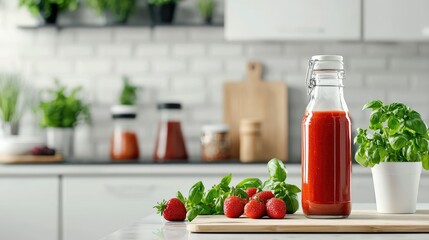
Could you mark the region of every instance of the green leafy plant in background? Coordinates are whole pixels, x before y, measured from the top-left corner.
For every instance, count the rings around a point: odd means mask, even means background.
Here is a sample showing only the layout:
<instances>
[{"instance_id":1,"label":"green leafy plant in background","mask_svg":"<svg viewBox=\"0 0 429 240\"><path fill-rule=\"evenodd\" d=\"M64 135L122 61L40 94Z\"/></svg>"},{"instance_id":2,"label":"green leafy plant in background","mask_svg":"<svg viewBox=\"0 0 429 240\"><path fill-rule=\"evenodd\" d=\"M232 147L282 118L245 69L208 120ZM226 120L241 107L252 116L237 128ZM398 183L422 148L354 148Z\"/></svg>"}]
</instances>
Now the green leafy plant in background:
<instances>
[{"instance_id":1,"label":"green leafy plant in background","mask_svg":"<svg viewBox=\"0 0 429 240\"><path fill-rule=\"evenodd\" d=\"M5 73L1 73L0 76L0 117L3 122L9 123L13 123L18 122L22 114L23 107L20 103L20 98L22 97L23 85L21 80L19 76L14 74Z\"/></svg>"},{"instance_id":2,"label":"green leafy plant in background","mask_svg":"<svg viewBox=\"0 0 429 240\"><path fill-rule=\"evenodd\" d=\"M41 101L38 106L38 110L40 110L41 114L41 121L40 123L42 127L67 128L71 128L74 127L81 121L89 122L90 120L89 105L80 100L77 95L81 91L81 87L74 88L68 93L67 88L56 81L56 87L47 91L53 97L47 101Z\"/></svg>"},{"instance_id":3,"label":"green leafy plant in background","mask_svg":"<svg viewBox=\"0 0 429 240\"><path fill-rule=\"evenodd\" d=\"M122 90L120 94L120 99L119 97L120 104L125 105L135 105L138 99L138 92L140 89L140 87L136 86L131 83L127 77L124 77L123 80L123 86Z\"/></svg>"},{"instance_id":4,"label":"green leafy plant in background","mask_svg":"<svg viewBox=\"0 0 429 240\"><path fill-rule=\"evenodd\" d=\"M79 4L79 0L19 0L19 6L22 7L26 6L28 10L35 16L42 16L43 18L47 18L51 16L52 13L53 15L53 7L57 7L58 12L63 12L67 10L70 11L75 11L77 8Z\"/></svg>"},{"instance_id":5,"label":"green leafy plant in background","mask_svg":"<svg viewBox=\"0 0 429 240\"><path fill-rule=\"evenodd\" d=\"M179 1L177 0L147 0L148 4L151 4L159 6L162 5L173 3L177 3Z\"/></svg>"},{"instance_id":6,"label":"green leafy plant in background","mask_svg":"<svg viewBox=\"0 0 429 240\"><path fill-rule=\"evenodd\" d=\"M200 14L204 19L207 23L211 23L214 14L216 3L215 5L215 0L197 0L197 6Z\"/></svg>"},{"instance_id":7,"label":"green leafy plant in background","mask_svg":"<svg viewBox=\"0 0 429 240\"><path fill-rule=\"evenodd\" d=\"M260 190L272 190L276 197L284 200L287 206L287 213L292 214L298 210L299 206L297 195L301 190L297 186L286 183L287 173L284 164L280 160L273 158L268 164L269 179L263 183L259 178L246 178L239 182L235 187L230 185L232 178L231 174L226 175L221 179L220 183L215 185L211 188L206 190L204 184L200 181L192 186L189 191L188 198L185 198L181 192L177 192L177 198L183 202L188 212L187 219L191 222L197 215L220 215L224 214L223 203L228 196L238 196L242 198L248 197L245 190L254 187Z\"/></svg>"},{"instance_id":8,"label":"green leafy plant in background","mask_svg":"<svg viewBox=\"0 0 429 240\"><path fill-rule=\"evenodd\" d=\"M361 165L365 167L369 166L372 167L381 162L421 162L424 169L429 170L429 151L428 144L429 136L427 126L418 112L401 103L393 103L386 106L381 100L373 100L364 105L363 109L371 109L372 111L369 122L369 129L357 129L358 133L354 140L355 144L360 144L355 156L355 160Z\"/></svg>"},{"instance_id":9,"label":"green leafy plant in background","mask_svg":"<svg viewBox=\"0 0 429 240\"><path fill-rule=\"evenodd\" d=\"M114 19L118 22L123 23L127 22L128 19L135 10L136 8L136 0L87 0L87 2L88 6L95 10L96 14L103 15L107 13L110 13Z\"/></svg>"}]
</instances>

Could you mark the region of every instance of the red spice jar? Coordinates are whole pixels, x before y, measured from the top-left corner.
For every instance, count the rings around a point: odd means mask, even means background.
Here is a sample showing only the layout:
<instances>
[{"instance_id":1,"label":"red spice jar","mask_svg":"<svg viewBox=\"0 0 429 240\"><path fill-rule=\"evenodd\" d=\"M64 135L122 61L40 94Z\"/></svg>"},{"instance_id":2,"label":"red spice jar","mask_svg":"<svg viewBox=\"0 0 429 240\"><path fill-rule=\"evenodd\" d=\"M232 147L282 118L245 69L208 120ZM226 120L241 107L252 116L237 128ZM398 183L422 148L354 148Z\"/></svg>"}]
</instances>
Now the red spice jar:
<instances>
[{"instance_id":1,"label":"red spice jar","mask_svg":"<svg viewBox=\"0 0 429 240\"><path fill-rule=\"evenodd\" d=\"M182 132L181 125L181 103L162 103L158 104L158 109L160 112L160 119L158 127L158 131L153 157L155 161L174 160L187 160L188 156Z\"/></svg>"},{"instance_id":2,"label":"red spice jar","mask_svg":"<svg viewBox=\"0 0 429 240\"><path fill-rule=\"evenodd\" d=\"M343 83L344 73L343 60L342 56L323 55L319 56L313 56L309 63L309 69L307 75L307 83L310 96L310 100L302 121L302 206L304 214L310 218L343 218L349 216L351 209L350 187L351 181L351 122L350 117L343 93Z\"/></svg>"},{"instance_id":3,"label":"red spice jar","mask_svg":"<svg viewBox=\"0 0 429 240\"><path fill-rule=\"evenodd\" d=\"M139 144L137 135L134 129L135 119L137 115L137 108L133 106L121 105L116 106L112 107L111 111L114 122L114 128L110 144L110 156L113 161L137 161L139 158Z\"/></svg>"}]
</instances>

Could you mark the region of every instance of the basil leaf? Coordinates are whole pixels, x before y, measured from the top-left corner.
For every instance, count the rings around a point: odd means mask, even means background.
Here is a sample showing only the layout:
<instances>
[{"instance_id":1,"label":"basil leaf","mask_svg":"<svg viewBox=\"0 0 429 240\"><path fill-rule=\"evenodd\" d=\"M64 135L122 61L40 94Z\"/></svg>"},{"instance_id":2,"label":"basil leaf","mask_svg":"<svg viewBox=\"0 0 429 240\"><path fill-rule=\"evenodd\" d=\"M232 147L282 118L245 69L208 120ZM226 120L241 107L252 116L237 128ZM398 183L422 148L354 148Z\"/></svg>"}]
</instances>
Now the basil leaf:
<instances>
[{"instance_id":1,"label":"basil leaf","mask_svg":"<svg viewBox=\"0 0 429 240\"><path fill-rule=\"evenodd\" d=\"M388 122L388 126L390 130L394 131L394 132L398 130L400 126L400 122L397 118L393 117L389 118Z\"/></svg>"},{"instance_id":2,"label":"basil leaf","mask_svg":"<svg viewBox=\"0 0 429 240\"><path fill-rule=\"evenodd\" d=\"M422 167L426 170L429 170L429 155L427 154L426 154L422 156L421 159L422 163Z\"/></svg>"},{"instance_id":3,"label":"basil leaf","mask_svg":"<svg viewBox=\"0 0 429 240\"><path fill-rule=\"evenodd\" d=\"M274 181L281 181L281 182L285 181L285 180L287 176L286 170L282 161L278 160L280 159L272 158L268 163L268 170L270 178L271 179Z\"/></svg>"},{"instance_id":4,"label":"basil leaf","mask_svg":"<svg viewBox=\"0 0 429 240\"><path fill-rule=\"evenodd\" d=\"M408 128L420 134L426 134L427 130L427 128L425 124L422 119L418 118L413 118L415 119L406 120L404 125Z\"/></svg>"},{"instance_id":5,"label":"basil leaf","mask_svg":"<svg viewBox=\"0 0 429 240\"><path fill-rule=\"evenodd\" d=\"M215 188L213 188L209 190L206 195L204 199L205 202L208 203L212 203L213 201L219 193L218 194L218 190Z\"/></svg>"},{"instance_id":6,"label":"basil leaf","mask_svg":"<svg viewBox=\"0 0 429 240\"><path fill-rule=\"evenodd\" d=\"M188 221L192 221L193 220L199 215L199 210L196 208L192 208L188 211L187 215Z\"/></svg>"},{"instance_id":7,"label":"basil leaf","mask_svg":"<svg viewBox=\"0 0 429 240\"><path fill-rule=\"evenodd\" d=\"M285 186L287 190L289 193L293 193L295 194L301 192L301 189L295 185L291 184L285 184Z\"/></svg>"},{"instance_id":8,"label":"basil leaf","mask_svg":"<svg viewBox=\"0 0 429 240\"><path fill-rule=\"evenodd\" d=\"M192 204L190 205L195 205L200 203L204 193L204 186L202 182L200 181L198 182L192 186L189 192L189 194L188 201Z\"/></svg>"},{"instance_id":9,"label":"basil leaf","mask_svg":"<svg viewBox=\"0 0 429 240\"><path fill-rule=\"evenodd\" d=\"M299 208L299 202L296 194L289 194L291 195L287 195L282 199L284 200L286 204L287 214L292 214L296 212Z\"/></svg>"},{"instance_id":10,"label":"basil leaf","mask_svg":"<svg viewBox=\"0 0 429 240\"><path fill-rule=\"evenodd\" d=\"M377 111L378 112L373 112L370 117L370 122L371 126L378 126L376 125L380 123L380 119L382 115L381 113ZM375 128L376 129L379 127Z\"/></svg>"},{"instance_id":11,"label":"basil leaf","mask_svg":"<svg viewBox=\"0 0 429 240\"><path fill-rule=\"evenodd\" d=\"M236 185L236 188L245 189L256 187L256 188L262 185L262 181L260 179L256 178L246 178L244 179Z\"/></svg>"},{"instance_id":12,"label":"basil leaf","mask_svg":"<svg viewBox=\"0 0 429 240\"><path fill-rule=\"evenodd\" d=\"M230 183L232 179L232 174L227 174L229 175L224 176L221 181L220 185L223 186L229 186Z\"/></svg>"},{"instance_id":13,"label":"basil leaf","mask_svg":"<svg viewBox=\"0 0 429 240\"><path fill-rule=\"evenodd\" d=\"M398 150L407 145L407 139L401 135L399 136L397 136L389 138L389 142L392 147L394 150Z\"/></svg>"},{"instance_id":14,"label":"basil leaf","mask_svg":"<svg viewBox=\"0 0 429 240\"><path fill-rule=\"evenodd\" d=\"M186 200L182 193L179 191L178 191L176 195L179 200L186 206Z\"/></svg>"},{"instance_id":15,"label":"basil leaf","mask_svg":"<svg viewBox=\"0 0 429 240\"><path fill-rule=\"evenodd\" d=\"M383 106L383 102L379 100L373 100L367 103L363 106L362 110L368 109L372 109L374 110L378 109Z\"/></svg>"},{"instance_id":16,"label":"basil leaf","mask_svg":"<svg viewBox=\"0 0 429 240\"><path fill-rule=\"evenodd\" d=\"M358 150L355 154L355 161L361 165L361 166L366 167L368 166L368 161L362 157L360 155Z\"/></svg>"}]
</instances>

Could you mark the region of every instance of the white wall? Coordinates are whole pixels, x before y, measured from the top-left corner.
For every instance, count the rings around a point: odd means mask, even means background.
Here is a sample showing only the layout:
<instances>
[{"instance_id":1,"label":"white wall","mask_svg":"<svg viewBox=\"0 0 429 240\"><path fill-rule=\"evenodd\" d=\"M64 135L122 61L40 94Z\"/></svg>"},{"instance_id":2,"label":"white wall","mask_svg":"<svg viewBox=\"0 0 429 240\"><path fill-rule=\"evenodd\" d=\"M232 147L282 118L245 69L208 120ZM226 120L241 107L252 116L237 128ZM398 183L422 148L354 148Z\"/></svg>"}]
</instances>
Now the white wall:
<instances>
[{"instance_id":1,"label":"white wall","mask_svg":"<svg viewBox=\"0 0 429 240\"><path fill-rule=\"evenodd\" d=\"M236 80L244 78L245 62L250 59L262 61L265 67L265 79L283 79L289 86L290 132L290 159L298 162L300 158L300 122L307 100L304 79L307 60L313 54L340 54L345 56L347 75L345 82L345 95L356 127L366 126L369 113L360 111L363 104L369 100L377 98L386 101L402 101L417 109L428 120L429 88L429 44L320 42L231 43L223 40L223 27L160 27L152 30L144 27L104 28L76 28L59 30L51 29L23 30L16 28L17 23L28 21L25 10L16 11L16 1L3 0L3 10L0 5L0 69L15 69L23 73L28 82L39 90L51 86L56 76L69 86L83 85L85 89L85 97L92 103L93 123L91 128L80 129L77 144L79 148L93 149L99 157L108 156L108 140L112 123L109 116L109 107L116 102L116 97L121 85L121 76L126 75L144 88L140 101L142 105L138 125L144 156L151 157L157 120L155 103L162 100L177 100L183 102L185 107L184 127L188 145L192 155L199 155L199 137L201 124L218 122L222 120L222 83L227 80ZM184 10L178 18L196 23L200 19L190 10L194 3L188 0L181 3ZM33 120L26 118L26 122L36 125ZM32 132L28 126L23 131Z\"/></svg>"}]
</instances>

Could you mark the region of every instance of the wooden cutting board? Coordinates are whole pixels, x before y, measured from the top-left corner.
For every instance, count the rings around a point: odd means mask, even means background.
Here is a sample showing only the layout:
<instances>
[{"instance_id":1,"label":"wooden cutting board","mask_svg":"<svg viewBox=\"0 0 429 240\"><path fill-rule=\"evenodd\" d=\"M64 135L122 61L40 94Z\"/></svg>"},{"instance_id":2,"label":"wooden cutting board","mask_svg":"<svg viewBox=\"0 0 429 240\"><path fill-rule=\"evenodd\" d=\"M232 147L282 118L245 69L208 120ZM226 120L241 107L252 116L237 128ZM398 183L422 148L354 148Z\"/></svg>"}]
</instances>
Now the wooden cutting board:
<instances>
[{"instance_id":1,"label":"wooden cutting board","mask_svg":"<svg viewBox=\"0 0 429 240\"><path fill-rule=\"evenodd\" d=\"M16 163L50 163L59 162L63 161L63 157L61 154L57 154L53 156L44 156L24 155L0 155L0 163L5 163L9 164Z\"/></svg>"},{"instance_id":2,"label":"wooden cutting board","mask_svg":"<svg viewBox=\"0 0 429 240\"><path fill-rule=\"evenodd\" d=\"M285 83L281 81L262 81L262 65L257 62L249 62L247 68L248 79L243 81L229 81L224 84L224 121L230 126L231 150L231 156L234 158L239 158L239 123L241 119L246 118L259 119L262 124L262 150L261 155L265 158L260 160L268 160L275 157L287 162L288 154L288 144L287 140L288 132L288 116L287 93L287 88Z\"/></svg>"},{"instance_id":3,"label":"wooden cutting board","mask_svg":"<svg viewBox=\"0 0 429 240\"><path fill-rule=\"evenodd\" d=\"M300 213L289 215L284 219L251 219L243 217L235 219L227 218L224 216L199 216L187 225L188 232L204 232L208 233L229 232L237 233L250 232L293 232L300 233L333 232L386 232L429 233L429 210L421 210L414 214L379 214L374 211L353 211L349 218L343 219L309 219Z\"/></svg>"}]
</instances>

